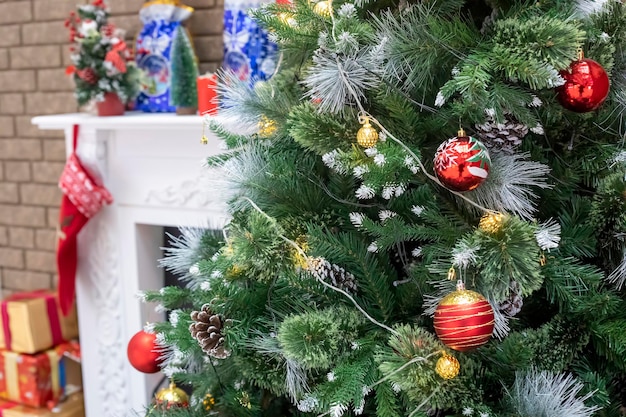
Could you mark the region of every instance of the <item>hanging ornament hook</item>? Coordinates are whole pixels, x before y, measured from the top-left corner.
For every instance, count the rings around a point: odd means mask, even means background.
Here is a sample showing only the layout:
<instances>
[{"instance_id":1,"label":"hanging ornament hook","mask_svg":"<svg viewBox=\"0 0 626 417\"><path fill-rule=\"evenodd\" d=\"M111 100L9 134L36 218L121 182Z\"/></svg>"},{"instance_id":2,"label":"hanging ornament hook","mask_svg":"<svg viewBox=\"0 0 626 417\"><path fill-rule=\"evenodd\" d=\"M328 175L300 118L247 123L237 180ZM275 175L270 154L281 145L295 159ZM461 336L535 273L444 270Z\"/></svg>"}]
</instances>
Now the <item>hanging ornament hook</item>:
<instances>
[{"instance_id":1,"label":"hanging ornament hook","mask_svg":"<svg viewBox=\"0 0 626 417\"><path fill-rule=\"evenodd\" d=\"M358 114L358 122L362 125L369 123L369 115L363 111L360 111Z\"/></svg>"},{"instance_id":2,"label":"hanging ornament hook","mask_svg":"<svg viewBox=\"0 0 626 417\"><path fill-rule=\"evenodd\" d=\"M204 145L207 145L208 143L208 139L206 135L205 134L206 123L207 122L203 121L202 126L202 134L200 143Z\"/></svg>"},{"instance_id":3,"label":"hanging ornament hook","mask_svg":"<svg viewBox=\"0 0 626 417\"><path fill-rule=\"evenodd\" d=\"M456 279L456 272L454 266L451 266L448 271L447 275L447 279L451 281Z\"/></svg>"}]
</instances>

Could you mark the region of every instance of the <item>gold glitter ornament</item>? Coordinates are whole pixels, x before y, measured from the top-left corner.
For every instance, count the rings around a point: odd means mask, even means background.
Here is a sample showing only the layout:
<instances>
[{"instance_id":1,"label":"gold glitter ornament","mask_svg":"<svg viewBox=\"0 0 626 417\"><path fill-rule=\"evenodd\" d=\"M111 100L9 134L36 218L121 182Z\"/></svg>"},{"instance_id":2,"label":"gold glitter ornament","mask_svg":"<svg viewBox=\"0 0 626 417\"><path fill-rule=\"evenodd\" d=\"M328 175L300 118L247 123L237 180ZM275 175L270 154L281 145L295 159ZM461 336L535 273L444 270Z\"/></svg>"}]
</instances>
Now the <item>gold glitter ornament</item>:
<instances>
[{"instance_id":1,"label":"gold glitter ornament","mask_svg":"<svg viewBox=\"0 0 626 417\"><path fill-rule=\"evenodd\" d=\"M437 361L435 369L438 375L442 378L446 380L452 379L456 377L459 373L460 369L460 364L456 358L444 352L440 358Z\"/></svg>"},{"instance_id":2,"label":"gold glitter ornament","mask_svg":"<svg viewBox=\"0 0 626 417\"><path fill-rule=\"evenodd\" d=\"M204 398L203 401L203 406L206 411L208 411L212 409L215 404L215 399L211 393L207 393Z\"/></svg>"},{"instance_id":3,"label":"gold glitter ornament","mask_svg":"<svg viewBox=\"0 0 626 417\"><path fill-rule=\"evenodd\" d=\"M463 288L464 289L458 289L442 298L439 304L443 306L465 305L485 301L485 297L481 295L481 294L471 290L467 290Z\"/></svg>"},{"instance_id":4,"label":"gold glitter ornament","mask_svg":"<svg viewBox=\"0 0 626 417\"><path fill-rule=\"evenodd\" d=\"M495 234L499 232L502 228L504 222L505 216L501 213L496 212L494 213L488 213L482 216L479 223L479 228L483 231L490 234Z\"/></svg>"},{"instance_id":5,"label":"gold glitter ornament","mask_svg":"<svg viewBox=\"0 0 626 417\"><path fill-rule=\"evenodd\" d=\"M333 10L332 3L330 0L324 0L315 4L314 9L313 9L315 13L323 17L325 17L329 18L332 14Z\"/></svg>"},{"instance_id":6,"label":"gold glitter ornament","mask_svg":"<svg viewBox=\"0 0 626 417\"><path fill-rule=\"evenodd\" d=\"M370 148L376 145L379 138L378 132L371 126L367 117L366 117L364 121L362 126L357 133L357 143L361 146L365 148Z\"/></svg>"},{"instance_id":7,"label":"gold glitter ornament","mask_svg":"<svg viewBox=\"0 0 626 417\"><path fill-rule=\"evenodd\" d=\"M280 12L277 16L282 22L291 27L293 27L297 26L297 23L295 19L293 14L288 12Z\"/></svg>"},{"instance_id":8,"label":"gold glitter ornament","mask_svg":"<svg viewBox=\"0 0 626 417\"><path fill-rule=\"evenodd\" d=\"M169 409L173 407L178 407L187 408L189 404L189 398L186 392L176 386L174 382L171 382L168 388L164 388L159 391L155 396L156 403L156 407L160 409Z\"/></svg>"},{"instance_id":9,"label":"gold glitter ornament","mask_svg":"<svg viewBox=\"0 0 626 417\"><path fill-rule=\"evenodd\" d=\"M277 125L275 121L271 119L264 115L262 115L258 124L258 132L259 136L264 137L268 137L274 134L277 130Z\"/></svg>"}]
</instances>

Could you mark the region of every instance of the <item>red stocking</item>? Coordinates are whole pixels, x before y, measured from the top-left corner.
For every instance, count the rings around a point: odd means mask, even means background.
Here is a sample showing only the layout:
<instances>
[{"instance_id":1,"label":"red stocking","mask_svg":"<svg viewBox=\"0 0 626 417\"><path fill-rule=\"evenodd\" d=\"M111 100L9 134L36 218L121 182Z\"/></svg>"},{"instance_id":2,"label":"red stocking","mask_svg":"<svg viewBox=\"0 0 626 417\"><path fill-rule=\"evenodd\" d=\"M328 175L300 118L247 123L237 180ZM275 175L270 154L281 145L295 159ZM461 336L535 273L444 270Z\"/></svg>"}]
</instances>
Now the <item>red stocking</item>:
<instances>
[{"instance_id":1,"label":"red stocking","mask_svg":"<svg viewBox=\"0 0 626 417\"><path fill-rule=\"evenodd\" d=\"M92 217L106 204L110 204L113 199L107 189L95 183L91 176L81 164L75 152L78 135L78 126L74 125L74 151L68 158L66 165L59 181L59 185L64 194L61 205L59 223L59 236L57 250L57 266L59 278L58 286L59 302L62 312L66 315L71 311L75 294L75 281L77 266L77 234L88 221Z\"/></svg>"}]
</instances>

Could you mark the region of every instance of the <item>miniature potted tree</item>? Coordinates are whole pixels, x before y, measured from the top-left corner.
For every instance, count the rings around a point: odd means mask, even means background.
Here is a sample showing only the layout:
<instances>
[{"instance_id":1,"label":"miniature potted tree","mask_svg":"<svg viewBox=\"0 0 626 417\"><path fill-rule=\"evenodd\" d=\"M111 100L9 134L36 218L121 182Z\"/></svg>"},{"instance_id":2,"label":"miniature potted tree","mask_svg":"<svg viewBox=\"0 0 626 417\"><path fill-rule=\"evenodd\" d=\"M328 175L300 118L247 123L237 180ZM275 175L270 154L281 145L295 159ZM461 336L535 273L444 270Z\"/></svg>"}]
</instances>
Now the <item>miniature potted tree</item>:
<instances>
[{"instance_id":1,"label":"miniature potted tree","mask_svg":"<svg viewBox=\"0 0 626 417\"><path fill-rule=\"evenodd\" d=\"M197 82L198 72L197 61L190 41L185 29L179 25L173 42L171 60L171 66L172 74L170 95L171 103L176 106L176 113L183 115L196 114L198 104L197 89Z\"/></svg>"},{"instance_id":2,"label":"miniature potted tree","mask_svg":"<svg viewBox=\"0 0 626 417\"><path fill-rule=\"evenodd\" d=\"M76 86L75 95L80 106L84 105L95 99L99 116L123 115L125 109L125 105L135 98L138 92L140 71L136 67L132 59L132 55L123 39L124 35L123 31L108 23L108 13L103 0L96 0L90 4L78 6L78 13L72 12L64 25L70 29L70 41L74 44L70 47L72 64L66 69L67 75L72 75Z\"/></svg>"}]
</instances>

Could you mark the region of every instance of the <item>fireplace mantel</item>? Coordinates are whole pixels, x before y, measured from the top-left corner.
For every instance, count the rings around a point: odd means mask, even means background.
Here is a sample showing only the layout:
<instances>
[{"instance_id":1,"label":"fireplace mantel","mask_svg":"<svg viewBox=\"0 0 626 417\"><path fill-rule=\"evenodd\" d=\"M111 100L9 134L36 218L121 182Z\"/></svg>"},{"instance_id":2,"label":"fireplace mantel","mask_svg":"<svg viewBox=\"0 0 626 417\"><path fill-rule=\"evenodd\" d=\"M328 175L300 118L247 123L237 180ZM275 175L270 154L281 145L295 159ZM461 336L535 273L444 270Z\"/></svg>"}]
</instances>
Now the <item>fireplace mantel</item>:
<instances>
[{"instance_id":1,"label":"fireplace mantel","mask_svg":"<svg viewBox=\"0 0 626 417\"><path fill-rule=\"evenodd\" d=\"M160 288L163 284L163 272L155 262L161 257L162 226L181 226L222 227L227 220L225 205L216 193L210 193L210 178L221 174L203 167L206 157L221 153L219 140L208 131L209 145L201 145L202 121L201 116L177 116L173 114L148 114L131 112L119 117L98 117L80 113L34 117L32 122L41 129L65 130L67 154L71 151L73 125L79 124L80 132L77 152L83 163L111 192L115 201L95 216L79 234L79 264L77 276L77 300L80 334L83 356L83 376L87 417L120 417L131 415L133 409L141 415L161 375L143 375L129 365L126 354L127 341L147 322L164 320L162 314L154 312L154 307L141 303L136 296L139 291Z\"/></svg>"}]
</instances>

